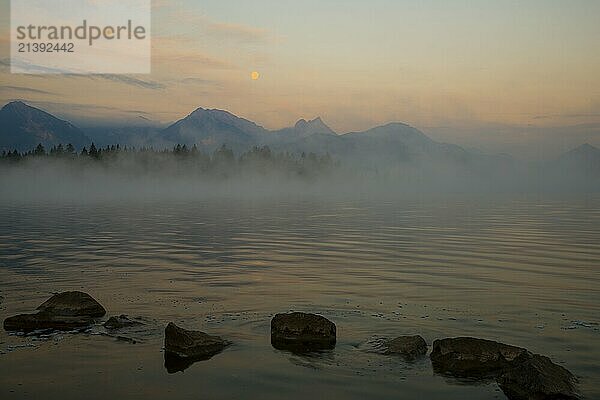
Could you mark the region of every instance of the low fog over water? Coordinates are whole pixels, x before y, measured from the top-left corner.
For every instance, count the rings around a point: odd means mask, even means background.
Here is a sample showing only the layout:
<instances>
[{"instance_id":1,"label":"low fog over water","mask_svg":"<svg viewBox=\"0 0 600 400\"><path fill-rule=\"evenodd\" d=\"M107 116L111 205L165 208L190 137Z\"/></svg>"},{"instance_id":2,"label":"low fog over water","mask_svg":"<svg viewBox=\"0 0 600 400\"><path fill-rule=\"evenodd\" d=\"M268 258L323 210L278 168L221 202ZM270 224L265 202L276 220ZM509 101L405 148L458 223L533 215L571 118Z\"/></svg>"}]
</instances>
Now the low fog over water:
<instances>
[{"instance_id":1,"label":"low fog over water","mask_svg":"<svg viewBox=\"0 0 600 400\"><path fill-rule=\"evenodd\" d=\"M454 164L432 160L419 164L382 162L372 165L360 161L337 160L325 155L295 156L254 154L220 160L218 155L181 157L171 154L120 154L101 160L80 157L71 159L47 156L26 158L16 162L3 160L0 164L0 199L7 201L80 201L131 199L195 199L224 196L238 198L309 195L316 196L343 196L360 195L374 197L386 195L450 194L553 193L594 193L600 190L599 175L574 170L568 166L536 164L527 165L510 163L486 164Z\"/></svg>"}]
</instances>

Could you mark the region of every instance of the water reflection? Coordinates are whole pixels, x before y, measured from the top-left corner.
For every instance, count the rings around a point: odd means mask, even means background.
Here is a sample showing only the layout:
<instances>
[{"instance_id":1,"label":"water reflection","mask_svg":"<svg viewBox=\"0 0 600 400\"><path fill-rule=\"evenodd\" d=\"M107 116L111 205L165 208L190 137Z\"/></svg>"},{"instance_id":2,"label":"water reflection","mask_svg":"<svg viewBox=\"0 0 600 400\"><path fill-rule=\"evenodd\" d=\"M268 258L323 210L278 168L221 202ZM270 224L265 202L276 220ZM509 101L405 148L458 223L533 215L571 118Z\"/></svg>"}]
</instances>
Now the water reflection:
<instances>
[{"instance_id":1,"label":"water reflection","mask_svg":"<svg viewBox=\"0 0 600 400\"><path fill-rule=\"evenodd\" d=\"M223 351L218 351L213 354L200 357L180 357L172 353L168 352L164 352L164 366L169 374L174 374L178 372L183 372L197 362L205 361L209 360Z\"/></svg>"},{"instance_id":2,"label":"water reflection","mask_svg":"<svg viewBox=\"0 0 600 400\"><path fill-rule=\"evenodd\" d=\"M289 361L293 364L302 367L316 370L321 369L323 365L332 365L335 361L335 352L331 350L311 351L296 351L288 349L279 351L283 356L287 356ZM291 357L288 356L290 352L293 356Z\"/></svg>"},{"instance_id":3,"label":"water reflection","mask_svg":"<svg viewBox=\"0 0 600 400\"><path fill-rule=\"evenodd\" d=\"M314 356L322 354L334 349L336 344L335 341L320 341L310 342L302 341L304 342L278 340L272 337L271 339L271 343L274 348L281 351L287 351L294 354L306 356Z\"/></svg>"}]
</instances>

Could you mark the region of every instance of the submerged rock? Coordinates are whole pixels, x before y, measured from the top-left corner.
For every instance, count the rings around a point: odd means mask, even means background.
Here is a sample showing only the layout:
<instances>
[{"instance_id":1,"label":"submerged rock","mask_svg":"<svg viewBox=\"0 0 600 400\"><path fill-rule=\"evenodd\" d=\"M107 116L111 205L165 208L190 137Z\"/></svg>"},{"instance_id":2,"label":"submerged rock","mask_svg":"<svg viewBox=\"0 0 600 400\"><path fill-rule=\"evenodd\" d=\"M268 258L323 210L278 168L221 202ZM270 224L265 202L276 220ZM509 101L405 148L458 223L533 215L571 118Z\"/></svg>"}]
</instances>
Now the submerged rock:
<instances>
[{"instance_id":1,"label":"submerged rock","mask_svg":"<svg viewBox=\"0 0 600 400\"><path fill-rule=\"evenodd\" d=\"M416 335L414 336L402 336L389 340L383 342L382 347L382 354L389 355L399 355L408 360L413 360L427 353L427 344L421 336Z\"/></svg>"},{"instance_id":2,"label":"submerged rock","mask_svg":"<svg viewBox=\"0 0 600 400\"><path fill-rule=\"evenodd\" d=\"M184 365L188 365L184 369L195 361L206 360L219 353L232 343L219 337L209 335L203 332L186 330L177 326L173 323L169 323L165 329L165 365L170 372L175 372L183 369L178 369L177 364Z\"/></svg>"},{"instance_id":3,"label":"submerged rock","mask_svg":"<svg viewBox=\"0 0 600 400\"><path fill-rule=\"evenodd\" d=\"M335 324L324 317L318 315L298 312L283 314L278 314L271 320L271 343L276 349L289 350L299 352L325 350L334 348L336 343L336 328Z\"/></svg>"},{"instance_id":4,"label":"submerged rock","mask_svg":"<svg viewBox=\"0 0 600 400\"><path fill-rule=\"evenodd\" d=\"M549 358L541 355L534 354L523 348L487 340L466 337L437 340L433 342L433 350L430 356L435 371L460 378L481 379L495 379L507 397L512 400L572 400L580 398L576 388L577 380L573 374L563 367L553 363Z\"/></svg>"},{"instance_id":5,"label":"submerged rock","mask_svg":"<svg viewBox=\"0 0 600 400\"><path fill-rule=\"evenodd\" d=\"M507 397L512 400L544 400L559 399L570 400L579 399L580 397L576 389L577 379L566 369L554 363L547 357L529 353L516 360L513 367L506 370L497 380L500 387Z\"/></svg>"},{"instance_id":6,"label":"submerged rock","mask_svg":"<svg viewBox=\"0 0 600 400\"><path fill-rule=\"evenodd\" d=\"M142 325L144 324L139 319L135 319L124 315L114 316L109 318L104 324L104 328L111 330L117 330L133 326Z\"/></svg>"},{"instance_id":7,"label":"submerged rock","mask_svg":"<svg viewBox=\"0 0 600 400\"><path fill-rule=\"evenodd\" d=\"M27 332L44 329L67 330L75 329L85 327L93 323L95 319L104 316L107 311L98 302L89 295L85 293L77 291L61 293L53 296L37 308L38 312L34 314L23 314L11 317L4 320L4 329L8 331L20 331Z\"/></svg>"},{"instance_id":8,"label":"submerged rock","mask_svg":"<svg viewBox=\"0 0 600 400\"><path fill-rule=\"evenodd\" d=\"M526 349L497 342L488 340L466 337L461 337L457 338L449 338L434 341L432 352L430 356L434 370L441 373L451 375L456 377L475 378L495 377L509 367L514 360L528 353Z\"/></svg>"}]
</instances>

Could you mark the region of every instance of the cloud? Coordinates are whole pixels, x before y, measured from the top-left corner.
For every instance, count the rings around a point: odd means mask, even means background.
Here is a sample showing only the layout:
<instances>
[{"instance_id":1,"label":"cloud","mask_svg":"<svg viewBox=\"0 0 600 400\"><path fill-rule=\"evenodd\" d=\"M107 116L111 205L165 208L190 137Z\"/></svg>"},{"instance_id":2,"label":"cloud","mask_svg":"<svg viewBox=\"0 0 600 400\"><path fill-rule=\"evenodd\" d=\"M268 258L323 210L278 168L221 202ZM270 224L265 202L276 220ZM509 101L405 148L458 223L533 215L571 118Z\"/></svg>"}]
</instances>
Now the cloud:
<instances>
[{"instance_id":1,"label":"cloud","mask_svg":"<svg viewBox=\"0 0 600 400\"><path fill-rule=\"evenodd\" d=\"M121 107L115 106L73 102L49 101L37 101L24 98L11 98L4 100L11 101L21 101L44 110L60 118L71 122L80 127L101 125L106 126L112 125L120 127L130 126L138 124L142 122L146 123L150 122L155 125L161 124L155 119L158 118L170 120L173 116L172 113L159 111L150 111L135 108Z\"/></svg>"},{"instance_id":2,"label":"cloud","mask_svg":"<svg viewBox=\"0 0 600 400\"><path fill-rule=\"evenodd\" d=\"M99 74L97 75L88 75L89 78L94 79L105 79L114 82L120 83L145 89L158 90L163 90L166 86L159 82L149 80L145 80L137 78L127 75L105 74Z\"/></svg>"},{"instance_id":3,"label":"cloud","mask_svg":"<svg viewBox=\"0 0 600 400\"><path fill-rule=\"evenodd\" d=\"M151 116L151 114L143 110L129 109L125 109L117 107L87 104L63 102L43 101L33 101L25 99L14 99L43 108L50 108L53 110L58 110L69 113L78 112L88 112L94 110L98 110L130 114Z\"/></svg>"},{"instance_id":4,"label":"cloud","mask_svg":"<svg viewBox=\"0 0 600 400\"><path fill-rule=\"evenodd\" d=\"M51 95L55 95L55 93L50 92L43 90L25 87L19 86L3 85L1 86L0 87L0 91L20 92L24 93L37 94Z\"/></svg>"},{"instance_id":5,"label":"cloud","mask_svg":"<svg viewBox=\"0 0 600 400\"><path fill-rule=\"evenodd\" d=\"M0 62L1 67L13 67L24 72L18 72L21 74L72 74L72 71L67 70L58 68L54 68L35 64L22 60L14 60L6 59L2 59Z\"/></svg>"},{"instance_id":6,"label":"cloud","mask_svg":"<svg viewBox=\"0 0 600 400\"><path fill-rule=\"evenodd\" d=\"M220 82L215 80L200 78L191 77L189 78L184 78L176 80L175 81L175 82L180 83L193 85L214 86L220 87L223 86L223 82Z\"/></svg>"},{"instance_id":7,"label":"cloud","mask_svg":"<svg viewBox=\"0 0 600 400\"><path fill-rule=\"evenodd\" d=\"M96 80L101 79L136 87L144 89L157 90L165 89L165 85L157 81L140 79L129 75L107 74L74 74L51 68L42 67L32 64L20 62L19 66L32 72L29 74L22 74L28 77L61 78L82 78ZM0 88L11 88L12 90L29 91L29 93L48 94L54 94L49 92L39 91L36 89L5 85ZM10 68L10 59L0 59L0 69L7 72Z\"/></svg>"},{"instance_id":8,"label":"cloud","mask_svg":"<svg viewBox=\"0 0 600 400\"><path fill-rule=\"evenodd\" d=\"M595 118L600 117L600 113L573 113L569 114L564 114L544 115L540 115L533 117L533 119L538 120L545 119L566 118Z\"/></svg>"}]
</instances>

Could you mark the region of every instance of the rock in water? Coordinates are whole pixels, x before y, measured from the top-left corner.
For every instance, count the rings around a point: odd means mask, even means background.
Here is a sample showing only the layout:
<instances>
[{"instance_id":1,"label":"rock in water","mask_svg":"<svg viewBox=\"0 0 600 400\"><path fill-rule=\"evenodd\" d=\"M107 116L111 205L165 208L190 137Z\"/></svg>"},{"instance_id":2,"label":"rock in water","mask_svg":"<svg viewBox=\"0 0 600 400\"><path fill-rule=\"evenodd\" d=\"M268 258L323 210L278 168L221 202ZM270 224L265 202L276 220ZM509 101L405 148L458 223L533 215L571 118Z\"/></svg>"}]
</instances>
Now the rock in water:
<instances>
[{"instance_id":1,"label":"rock in water","mask_svg":"<svg viewBox=\"0 0 600 400\"><path fill-rule=\"evenodd\" d=\"M553 363L548 357L534 354L525 349L487 340L472 338L453 338L433 341L433 350L430 356L435 371L458 377L475 379L490 378L495 378L500 387L510 400L571 400L580 398L576 389L577 379L566 369Z\"/></svg>"},{"instance_id":2,"label":"rock in water","mask_svg":"<svg viewBox=\"0 0 600 400\"><path fill-rule=\"evenodd\" d=\"M385 341L383 344L383 354L388 355L399 355L408 360L413 360L420 356L427 354L427 344L421 336L416 335L414 336L401 336L391 340Z\"/></svg>"},{"instance_id":3,"label":"rock in water","mask_svg":"<svg viewBox=\"0 0 600 400\"><path fill-rule=\"evenodd\" d=\"M232 343L217 336L212 336L200 331L192 331L186 330L177 326L173 323L169 323L165 330L165 353L174 356L181 358L187 358L195 360L199 360L208 359L219 353Z\"/></svg>"},{"instance_id":4,"label":"rock in water","mask_svg":"<svg viewBox=\"0 0 600 400\"><path fill-rule=\"evenodd\" d=\"M271 320L271 343L276 349L289 350L299 352L325 350L334 348L336 343L336 328L335 324L324 317L318 315L298 312L284 314L278 314Z\"/></svg>"},{"instance_id":5,"label":"rock in water","mask_svg":"<svg viewBox=\"0 0 600 400\"><path fill-rule=\"evenodd\" d=\"M121 315L119 316L114 316L109 318L104 324L104 328L111 330L116 330L143 324L141 321L131 318L125 315Z\"/></svg>"},{"instance_id":6,"label":"rock in water","mask_svg":"<svg viewBox=\"0 0 600 400\"><path fill-rule=\"evenodd\" d=\"M61 293L53 296L37 308L38 312L34 314L23 314L7 318L4 322L4 329L8 331L19 331L28 332L43 329L68 330L80 328L87 326L93 323L95 319L104 316L107 311L98 302L89 295L85 293L77 291Z\"/></svg>"},{"instance_id":7,"label":"rock in water","mask_svg":"<svg viewBox=\"0 0 600 400\"><path fill-rule=\"evenodd\" d=\"M520 356L527 354L527 349L504 344L488 340L466 337L460 337L437 340L433 341L433 349L430 356L434 370L438 372L458 377L469 378L487 378L495 377L501 372L510 367L512 362Z\"/></svg>"},{"instance_id":8,"label":"rock in water","mask_svg":"<svg viewBox=\"0 0 600 400\"><path fill-rule=\"evenodd\" d=\"M508 398L512 400L554 400L559 399L570 400L579 399L580 397L576 389L577 380L570 372L561 366L553 363L548 357L532 354L527 354L514 361L515 366L506 370L497 380L500 387Z\"/></svg>"},{"instance_id":9,"label":"rock in water","mask_svg":"<svg viewBox=\"0 0 600 400\"><path fill-rule=\"evenodd\" d=\"M76 291L64 292L53 296L41 305L37 307L37 310L53 315L68 316L83 316L95 318L101 317L105 315L106 311L102 305L101 305L87 293Z\"/></svg>"}]
</instances>

